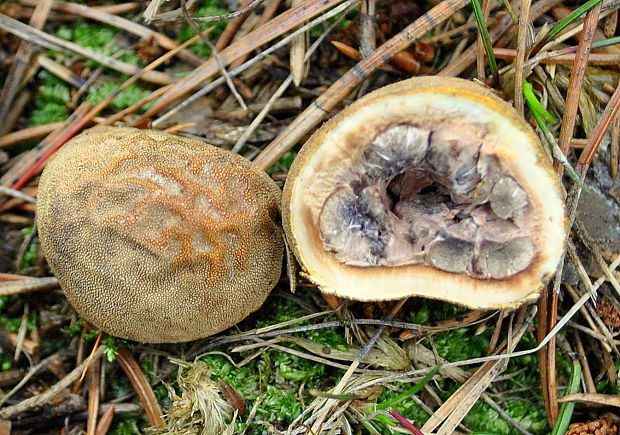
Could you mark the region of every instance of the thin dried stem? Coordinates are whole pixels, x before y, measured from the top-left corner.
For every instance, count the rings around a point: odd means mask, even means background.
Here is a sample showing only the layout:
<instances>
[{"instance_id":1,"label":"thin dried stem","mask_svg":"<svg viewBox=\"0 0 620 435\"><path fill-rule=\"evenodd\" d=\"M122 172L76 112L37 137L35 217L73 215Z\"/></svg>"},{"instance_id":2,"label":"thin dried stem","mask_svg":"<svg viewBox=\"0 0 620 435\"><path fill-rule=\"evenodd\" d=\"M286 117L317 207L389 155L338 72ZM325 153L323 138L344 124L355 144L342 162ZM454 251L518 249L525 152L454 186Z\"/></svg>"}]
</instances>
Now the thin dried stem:
<instances>
[{"instance_id":1,"label":"thin dried stem","mask_svg":"<svg viewBox=\"0 0 620 435\"><path fill-rule=\"evenodd\" d=\"M174 50L179 44L165 35L128 19L124 18L100 8L63 1L53 1L51 6L55 10L77 15L81 17L100 22L145 39L150 40L167 50ZM187 49L183 49L177 52L179 57L196 66L200 65L205 60ZM33 5L39 4L38 0L20 0L22 4Z\"/></svg>"},{"instance_id":2,"label":"thin dried stem","mask_svg":"<svg viewBox=\"0 0 620 435\"><path fill-rule=\"evenodd\" d=\"M584 168L589 165L601 142L605 133L609 126L617 116L620 109L620 83L616 88L612 96L607 105L601 114L600 118L598 123L592 132L588 143L581 155L577 167L580 168Z\"/></svg>"},{"instance_id":3,"label":"thin dried stem","mask_svg":"<svg viewBox=\"0 0 620 435\"><path fill-rule=\"evenodd\" d=\"M570 83L567 94L565 111L563 117L558 143L561 150L565 155L568 153L570 142L573 136L574 128L576 123L579 100L592 43L594 39L594 33L597 26L601 8L600 3L587 14L584 24L584 28L579 42L578 55L575 59L571 72ZM562 171L559 165L555 167L561 175Z\"/></svg>"},{"instance_id":4,"label":"thin dried stem","mask_svg":"<svg viewBox=\"0 0 620 435\"><path fill-rule=\"evenodd\" d=\"M74 43L54 36L31 27L7 16L0 14L0 28L7 31L24 40L45 48L78 54L85 57L93 60L114 70L130 75L139 74L141 70L137 66L126 63L112 57L103 55ZM141 76L142 79L148 81L159 84L168 84L173 82L172 77L168 74L157 71L149 71Z\"/></svg>"},{"instance_id":5,"label":"thin dried stem","mask_svg":"<svg viewBox=\"0 0 620 435\"><path fill-rule=\"evenodd\" d=\"M97 418L99 410L100 388L100 372L101 366L100 359L97 359L90 368L88 373L88 401L87 424L87 435L96 435L97 422Z\"/></svg>"},{"instance_id":6,"label":"thin dried stem","mask_svg":"<svg viewBox=\"0 0 620 435\"><path fill-rule=\"evenodd\" d=\"M144 408L150 423L156 429L163 429L165 425L161 409L149 382L144 373L127 348L118 349L117 358L119 364L127 376L138 396Z\"/></svg>"},{"instance_id":7,"label":"thin dried stem","mask_svg":"<svg viewBox=\"0 0 620 435\"><path fill-rule=\"evenodd\" d=\"M415 40L425 34L433 27L440 24L451 16L455 12L467 4L467 0L446 0L436 6L377 49L368 57L362 60L331 86L270 143L253 162L262 169L267 169L277 162L280 157L297 143L307 132L313 128L340 102L373 71L396 53L405 49Z\"/></svg>"},{"instance_id":8,"label":"thin dried stem","mask_svg":"<svg viewBox=\"0 0 620 435\"><path fill-rule=\"evenodd\" d=\"M184 18L188 24L196 34L200 36L203 41L211 50L212 57L215 59L219 68L220 72L225 79L228 86L231 92L241 107L245 110L247 110L247 106L232 81L218 52L213 44L203 32L198 27L189 14L186 7L186 0L181 0L181 9Z\"/></svg>"},{"instance_id":9,"label":"thin dried stem","mask_svg":"<svg viewBox=\"0 0 620 435\"><path fill-rule=\"evenodd\" d=\"M0 93L0 135L1 135L11 130L11 125L7 121L8 113L14 110L13 102L21 86L23 85L22 80L30 64L34 49L33 45L23 40L18 50L14 57L11 67L4 83L4 87ZM44 26L51 8L52 0L43 0L38 2L30 21L30 26L34 29L41 30Z\"/></svg>"},{"instance_id":10,"label":"thin dried stem","mask_svg":"<svg viewBox=\"0 0 620 435\"><path fill-rule=\"evenodd\" d=\"M519 22L517 34L517 55L514 64L515 73L514 78L514 106L518 113L523 115L524 111L524 98L522 88L522 83L524 78L524 63L527 55L528 47L528 36L530 29L530 24L529 17L531 5L531 0L523 0L521 3Z\"/></svg>"},{"instance_id":11,"label":"thin dried stem","mask_svg":"<svg viewBox=\"0 0 620 435\"><path fill-rule=\"evenodd\" d=\"M44 392L40 394L24 400L18 404L7 407L0 410L0 417L6 419L11 419L27 411L43 405L51 400L69 386L81 376L84 371L103 355L104 347L99 347L94 353L92 358L86 360L76 367L58 382Z\"/></svg>"}]
</instances>

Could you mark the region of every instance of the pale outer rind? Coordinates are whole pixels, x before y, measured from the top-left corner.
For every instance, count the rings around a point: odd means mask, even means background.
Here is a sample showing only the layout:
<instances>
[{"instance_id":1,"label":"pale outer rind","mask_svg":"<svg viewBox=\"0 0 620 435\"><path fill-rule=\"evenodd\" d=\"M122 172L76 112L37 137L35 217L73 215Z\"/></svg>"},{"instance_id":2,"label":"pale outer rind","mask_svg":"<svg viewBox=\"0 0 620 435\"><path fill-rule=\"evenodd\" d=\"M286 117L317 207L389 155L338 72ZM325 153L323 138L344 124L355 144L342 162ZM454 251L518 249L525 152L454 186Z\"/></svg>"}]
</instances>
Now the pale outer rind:
<instances>
[{"instance_id":1,"label":"pale outer rind","mask_svg":"<svg viewBox=\"0 0 620 435\"><path fill-rule=\"evenodd\" d=\"M91 324L113 335L141 342L176 342L193 340L214 334L235 324L260 307L280 277L284 245L282 231L279 224L281 191L268 175L240 156L199 141L153 130L109 127L98 127L85 131L62 147L43 172L38 194L37 219L42 248L70 303Z\"/></svg>"},{"instance_id":2,"label":"pale outer rind","mask_svg":"<svg viewBox=\"0 0 620 435\"><path fill-rule=\"evenodd\" d=\"M480 86L462 79L442 77L418 77L384 87L363 97L345 109L315 132L303 147L291 167L283 192L283 223L288 242L308 278L319 286L323 292L356 300L368 301L397 299L410 296L421 296L453 302L475 308L513 307L538 298L542 289L553 275L563 254L566 235L566 221L562 188L538 139L530 127L508 104ZM336 260L334 254L324 249L320 238L318 221L322 205L330 194L340 169L350 167L361 150L356 144L365 144L383 130L391 126L429 116L429 115L482 125L488 130L486 149L498 157L503 169L514 177L528 193L535 223L534 241L538 253L528 268L505 280L485 280L443 271L424 265L409 265L393 267L361 267L347 265Z\"/></svg>"}]
</instances>

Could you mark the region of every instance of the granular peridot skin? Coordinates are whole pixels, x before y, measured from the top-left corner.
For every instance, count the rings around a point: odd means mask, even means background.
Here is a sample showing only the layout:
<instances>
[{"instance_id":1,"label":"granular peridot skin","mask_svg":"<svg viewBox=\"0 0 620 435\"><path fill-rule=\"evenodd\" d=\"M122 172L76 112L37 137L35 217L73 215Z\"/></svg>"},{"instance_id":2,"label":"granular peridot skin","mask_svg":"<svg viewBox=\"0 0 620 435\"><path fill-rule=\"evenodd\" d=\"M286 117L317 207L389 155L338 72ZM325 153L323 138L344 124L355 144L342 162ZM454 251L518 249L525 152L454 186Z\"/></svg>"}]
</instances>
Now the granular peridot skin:
<instances>
[{"instance_id":1,"label":"granular peridot skin","mask_svg":"<svg viewBox=\"0 0 620 435\"><path fill-rule=\"evenodd\" d=\"M46 167L39 186L37 216L41 244L47 259L70 303L88 322L112 335L141 342L181 342L206 337L232 326L260 307L280 276L284 244L279 221L281 192L269 176L242 157L198 141L158 131L111 127L98 127L85 131L62 147Z\"/></svg>"}]
</instances>

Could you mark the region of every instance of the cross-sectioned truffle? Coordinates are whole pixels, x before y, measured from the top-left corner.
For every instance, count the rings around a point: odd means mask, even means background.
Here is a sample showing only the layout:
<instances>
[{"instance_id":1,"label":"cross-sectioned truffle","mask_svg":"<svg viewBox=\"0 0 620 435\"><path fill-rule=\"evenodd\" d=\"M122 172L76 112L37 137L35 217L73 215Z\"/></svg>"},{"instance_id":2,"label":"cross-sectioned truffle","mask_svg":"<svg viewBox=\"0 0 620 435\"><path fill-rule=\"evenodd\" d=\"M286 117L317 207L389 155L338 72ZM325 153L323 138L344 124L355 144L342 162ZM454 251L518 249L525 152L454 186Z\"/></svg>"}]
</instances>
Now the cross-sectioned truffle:
<instances>
[{"instance_id":1,"label":"cross-sectioned truffle","mask_svg":"<svg viewBox=\"0 0 620 435\"><path fill-rule=\"evenodd\" d=\"M293 251L309 278L325 292L357 300L385 300L417 295L446 300L474 307L511 307L536 298L555 271L563 251L566 232L563 193L546 154L533 130L508 104L478 85L461 79L419 77L388 86L363 97L328 122L307 141L294 162L285 185L283 201L284 228Z\"/></svg>"}]
</instances>

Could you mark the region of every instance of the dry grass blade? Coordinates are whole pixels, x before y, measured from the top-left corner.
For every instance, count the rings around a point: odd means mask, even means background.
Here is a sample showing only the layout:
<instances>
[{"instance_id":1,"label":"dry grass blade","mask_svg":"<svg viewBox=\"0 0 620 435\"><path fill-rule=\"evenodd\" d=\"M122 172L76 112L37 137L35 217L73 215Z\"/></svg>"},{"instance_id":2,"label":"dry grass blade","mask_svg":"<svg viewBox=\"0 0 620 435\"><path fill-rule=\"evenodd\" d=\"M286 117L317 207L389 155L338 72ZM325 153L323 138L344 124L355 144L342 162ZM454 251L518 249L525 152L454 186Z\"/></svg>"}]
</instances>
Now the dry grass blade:
<instances>
[{"instance_id":1,"label":"dry grass blade","mask_svg":"<svg viewBox=\"0 0 620 435\"><path fill-rule=\"evenodd\" d=\"M58 287L59 283L56 277L47 277L45 278L25 278L20 280L0 282L0 296L4 296L39 291L49 290Z\"/></svg>"},{"instance_id":2,"label":"dry grass blade","mask_svg":"<svg viewBox=\"0 0 620 435\"><path fill-rule=\"evenodd\" d=\"M0 135L5 133L11 130L11 125L7 122L7 118L9 111L14 110L13 101L21 85L23 85L22 80L26 71L29 67L34 47L30 43L23 41L20 46L14 58L14 60L0 95ZM38 3L30 20L30 24L34 29L41 30L45 24L51 7L51 0L43 0Z\"/></svg>"},{"instance_id":3,"label":"dry grass blade","mask_svg":"<svg viewBox=\"0 0 620 435\"><path fill-rule=\"evenodd\" d=\"M264 149L254 161L257 166L263 169L269 169L287 151L291 148L309 131L314 127L341 101L370 74L378 67L384 64L386 60L408 47L411 43L448 18L455 12L468 4L467 0L446 0L436 6L377 49L369 56L362 60L331 86L301 114Z\"/></svg>"},{"instance_id":4,"label":"dry grass blade","mask_svg":"<svg viewBox=\"0 0 620 435\"><path fill-rule=\"evenodd\" d=\"M603 137L609 126L617 116L620 109L620 84L618 84L611 98L601 115L598 123L592 133L588 143L581 155L578 164L578 168L584 167L590 164L603 138Z\"/></svg>"},{"instance_id":5,"label":"dry grass blade","mask_svg":"<svg viewBox=\"0 0 620 435\"><path fill-rule=\"evenodd\" d=\"M32 397L17 404L0 409L0 417L6 419L11 419L22 413L43 405L51 400L74 382L80 378L84 370L88 369L93 363L103 355L104 347L99 347L92 356L73 369L72 371L43 393Z\"/></svg>"},{"instance_id":6,"label":"dry grass blade","mask_svg":"<svg viewBox=\"0 0 620 435\"><path fill-rule=\"evenodd\" d=\"M106 435L111 427L115 413L115 407L112 405L105 411L99 420L99 422L96 428L95 435Z\"/></svg>"},{"instance_id":7,"label":"dry grass blade","mask_svg":"<svg viewBox=\"0 0 620 435\"><path fill-rule=\"evenodd\" d=\"M471 378L470 378L432 415L422 428L423 431L432 431L438 428L437 434L446 435L452 434L465 416L478 400L491 383L507 365L509 359L505 358L497 361L490 361L482 365ZM532 310L528 316L521 319L513 335L509 340L508 347L504 346L508 353L513 351L523 335L528 329L536 311ZM439 426L443 420L443 425Z\"/></svg>"},{"instance_id":8,"label":"dry grass blade","mask_svg":"<svg viewBox=\"0 0 620 435\"><path fill-rule=\"evenodd\" d=\"M594 35L600 14L601 6L600 4L592 9L587 15L585 21L578 48L578 55L575 59L571 73L570 83L566 100L566 108L563 116L560 134L558 142L561 150L565 155L568 153L570 142L573 136L574 127L576 123L579 100L592 43L594 39ZM563 171L557 167L560 173Z\"/></svg>"},{"instance_id":9,"label":"dry grass blade","mask_svg":"<svg viewBox=\"0 0 620 435\"><path fill-rule=\"evenodd\" d=\"M163 429L165 425L162 412L151 386L142 370L127 348L120 348L117 354L117 361L125 373L143 405L150 423L155 429Z\"/></svg>"},{"instance_id":10,"label":"dry grass blade","mask_svg":"<svg viewBox=\"0 0 620 435\"><path fill-rule=\"evenodd\" d=\"M514 64L515 71L514 86L514 107L522 116L524 112L524 98L522 88L522 84L524 77L523 67L527 54L528 48L527 44L528 34L530 30L530 24L529 17L531 4L531 0L522 0L518 27L517 38L517 52Z\"/></svg>"},{"instance_id":11,"label":"dry grass blade","mask_svg":"<svg viewBox=\"0 0 620 435\"><path fill-rule=\"evenodd\" d=\"M178 45L177 43L163 34L135 22L104 11L100 9L84 5L61 1L52 1L52 8L55 10L73 14L86 18L104 23L135 35L145 39L150 39L162 47L168 50L175 49ZM184 49L179 52L179 57L197 66L201 64L204 60L192 52ZM31 5L35 5L40 2L33 0L21 0L21 4Z\"/></svg>"},{"instance_id":12,"label":"dry grass blade","mask_svg":"<svg viewBox=\"0 0 620 435\"><path fill-rule=\"evenodd\" d=\"M299 6L283 13L258 29L250 33L228 47L219 52L223 65L227 65L237 58L259 47L292 29L306 20L339 3L341 0L308 0ZM158 113L208 79L219 71L219 65L215 59L211 58L193 71L190 75L181 80L169 91L156 102L142 117L139 122L143 122Z\"/></svg>"},{"instance_id":13,"label":"dry grass blade","mask_svg":"<svg viewBox=\"0 0 620 435\"><path fill-rule=\"evenodd\" d=\"M620 398L616 395L584 393L576 393L578 394L573 394L562 397L558 401L562 403L567 402L574 402L616 407L616 408L620 408Z\"/></svg>"},{"instance_id":14,"label":"dry grass blade","mask_svg":"<svg viewBox=\"0 0 620 435\"><path fill-rule=\"evenodd\" d=\"M33 28L3 14L0 14L0 28L7 31L24 40L43 47L77 54L93 60L114 70L131 75L136 74L140 72L140 68L134 65L129 64L108 56L103 55L74 43L70 42ZM174 81L171 76L165 73L157 71L150 71L142 76L144 80L159 84L168 84Z\"/></svg>"},{"instance_id":15,"label":"dry grass blade","mask_svg":"<svg viewBox=\"0 0 620 435\"><path fill-rule=\"evenodd\" d=\"M87 424L87 435L96 435L97 419L99 411L100 386L101 380L100 374L101 366L101 360L97 359L92 365L89 370L88 377L88 401Z\"/></svg>"}]
</instances>

